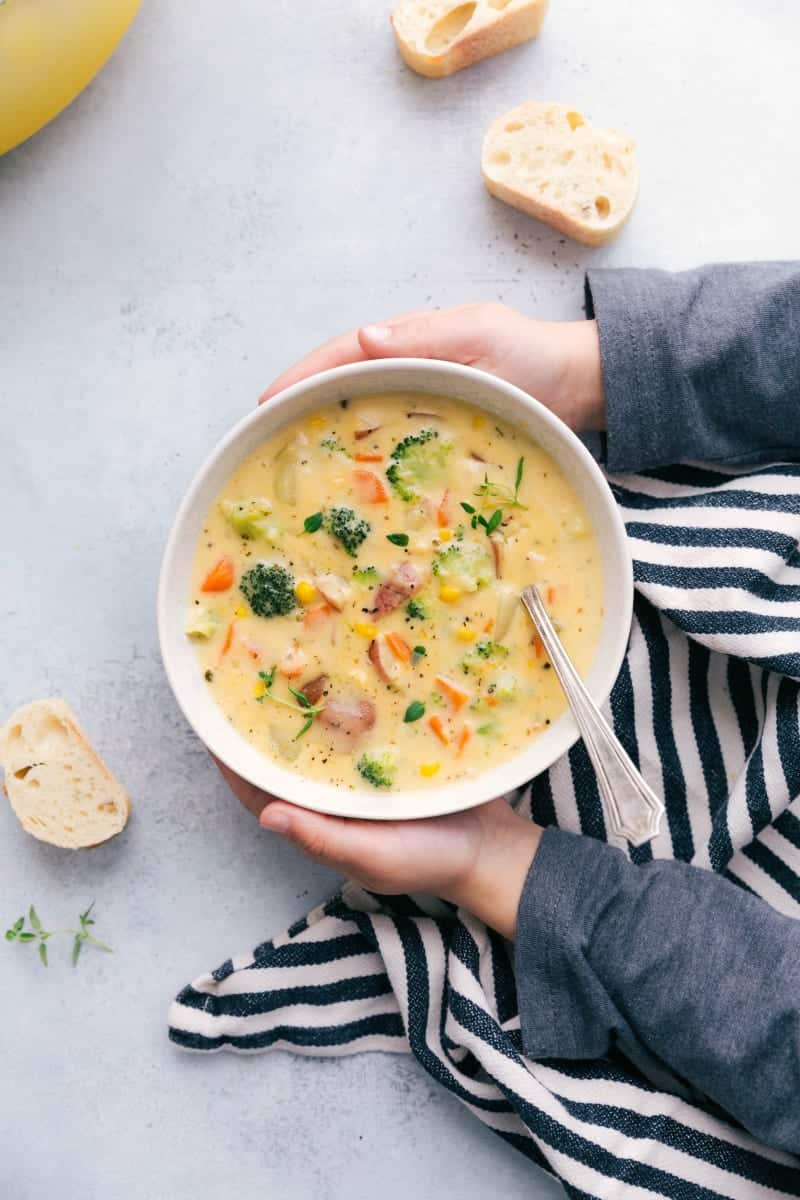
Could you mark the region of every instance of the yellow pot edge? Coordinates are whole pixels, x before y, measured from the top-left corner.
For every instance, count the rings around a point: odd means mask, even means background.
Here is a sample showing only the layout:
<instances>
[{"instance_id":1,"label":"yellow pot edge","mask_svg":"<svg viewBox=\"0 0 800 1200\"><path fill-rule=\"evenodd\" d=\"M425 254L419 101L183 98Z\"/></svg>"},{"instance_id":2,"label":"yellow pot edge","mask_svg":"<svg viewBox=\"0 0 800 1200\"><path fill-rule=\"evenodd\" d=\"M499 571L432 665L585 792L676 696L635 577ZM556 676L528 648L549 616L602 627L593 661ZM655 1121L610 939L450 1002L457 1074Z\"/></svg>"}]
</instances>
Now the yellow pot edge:
<instances>
[{"instance_id":1,"label":"yellow pot edge","mask_svg":"<svg viewBox=\"0 0 800 1200\"><path fill-rule=\"evenodd\" d=\"M141 0L73 0L72 8L66 13L62 0L41 0L35 7L24 0L7 0L0 7L0 155L5 154L32 136L66 109L89 84L110 59L129 28L141 4Z\"/></svg>"}]
</instances>

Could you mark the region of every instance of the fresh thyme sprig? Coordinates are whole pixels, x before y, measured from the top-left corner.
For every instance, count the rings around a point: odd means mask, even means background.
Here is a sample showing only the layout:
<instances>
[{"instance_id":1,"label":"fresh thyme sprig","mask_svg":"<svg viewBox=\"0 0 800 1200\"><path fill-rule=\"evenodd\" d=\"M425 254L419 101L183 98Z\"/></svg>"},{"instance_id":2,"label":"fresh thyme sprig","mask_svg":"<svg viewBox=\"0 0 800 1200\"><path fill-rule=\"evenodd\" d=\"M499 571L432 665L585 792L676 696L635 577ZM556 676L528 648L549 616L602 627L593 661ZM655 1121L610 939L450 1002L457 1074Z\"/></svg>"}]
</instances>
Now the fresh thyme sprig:
<instances>
[{"instance_id":1,"label":"fresh thyme sprig","mask_svg":"<svg viewBox=\"0 0 800 1200\"><path fill-rule=\"evenodd\" d=\"M269 672L259 672L259 676L264 684L264 692L262 696L257 697L259 702L268 699L290 710L303 715L305 721L293 740L297 740L311 728L317 715L324 710L325 705L315 706L303 692L297 690L287 683L289 691L297 699L297 704L293 703L275 695L272 691L277 668L273 666Z\"/></svg>"},{"instance_id":2,"label":"fresh thyme sprig","mask_svg":"<svg viewBox=\"0 0 800 1200\"><path fill-rule=\"evenodd\" d=\"M478 498L499 500L510 508L528 509L519 499L519 493L524 471L524 457L520 457L517 464L514 491L507 485L490 481L486 473L483 482L473 494ZM478 512L475 506L463 500L460 507L470 516L471 529L483 528L487 536L491 536L504 520L505 513L503 508L495 509L488 518Z\"/></svg>"},{"instance_id":3,"label":"fresh thyme sprig","mask_svg":"<svg viewBox=\"0 0 800 1200\"><path fill-rule=\"evenodd\" d=\"M481 514L469 503L462 501L461 504L462 509L469 514L471 518L470 522L472 529L483 528L487 536L491 536L502 522L504 515L503 509L496 509L488 519Z\"/></svg>"},{"instance_id":4,"label":"fresh thyme sprig","mask_svg":"<svg viewBox=\"0 0 800 1200\"><path fill-rule=\"evenodd\" d=\"M473 494L477 497L498 500L508 507L515 508L528 509L519 499L519 492L524 472L524 457L520 457L517 464L515 480L515 486L513 492L509 485L490 481L487 473L483 482Z\"/></svg>"},{"instance_id":5,"label":"fresh thyme sprig","mask_svg":"<svg viewBox=\"0 0 800 1200\"><path fill-rule=\"evenodd\" d=\"M20 917L5 933L6 940L10 942L17 941L24 944L38 943L38 953L43 966L48 967L48 957L47 942L52 937L60 935L68 935L73 937L72 963L76 967L84 943L89 942L105 952L113 952L111 947L95 937L90 931L95 922L91 915L94 907L94 900L85 911L79 915L80 929L61 929L50 931L45 929L33 905L29 907L28 918L31 929L25 929L25 916Z\"/></svg>"}]
</instances>

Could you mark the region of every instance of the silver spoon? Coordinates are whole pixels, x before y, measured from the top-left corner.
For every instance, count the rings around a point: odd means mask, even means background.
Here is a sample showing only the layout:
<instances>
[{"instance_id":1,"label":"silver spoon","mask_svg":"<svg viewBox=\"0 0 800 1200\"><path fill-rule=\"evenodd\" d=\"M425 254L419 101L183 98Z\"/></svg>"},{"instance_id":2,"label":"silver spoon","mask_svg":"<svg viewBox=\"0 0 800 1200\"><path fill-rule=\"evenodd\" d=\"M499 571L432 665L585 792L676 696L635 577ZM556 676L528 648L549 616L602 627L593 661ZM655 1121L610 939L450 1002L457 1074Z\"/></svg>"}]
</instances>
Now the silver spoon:
<instances>
[{"instance_id":1,"label":"silver spoon","mask_svg":"<svg viewBox=\"0 0 800 1200\"><path fill-rule=\"evenodd\" d=\"M664 809L663 804L643 779L586 689L561 642L550 619L537 586L528 586L522 591L521 599L541 639L550 662L565 693L596 774L601 797L612 832L636 846L646 843L658 834Z\"/></svg>"}]
</instances>

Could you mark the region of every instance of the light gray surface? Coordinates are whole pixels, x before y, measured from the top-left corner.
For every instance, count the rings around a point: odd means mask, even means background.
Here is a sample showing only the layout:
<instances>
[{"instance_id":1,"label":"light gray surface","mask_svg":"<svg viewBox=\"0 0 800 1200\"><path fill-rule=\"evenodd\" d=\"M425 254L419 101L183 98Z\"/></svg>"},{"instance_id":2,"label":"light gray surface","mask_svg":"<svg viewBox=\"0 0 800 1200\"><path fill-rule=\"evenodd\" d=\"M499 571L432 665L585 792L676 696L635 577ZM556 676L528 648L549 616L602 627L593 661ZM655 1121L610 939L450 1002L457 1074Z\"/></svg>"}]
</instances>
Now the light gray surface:
<instances>
[{"instance_id":1,"label":"light gray surface","mask_svg":"<svg viewBox=\"0 0 800 1200\"><path fill-rule=\"evenodd\" d=\"M168 694L155 646L154 597L161 545L179 497L204 453L278 370L307 348L345 326L424 304L499 297L542 316L579 316L582 269L589 263L682 266L717 258L798 257L796 119L797 8L787 0L675 0L669 5L555 0L540 41L441 84L417 79L400 64L388 27L388 7L373 0L214 3L149 0L119 53L87 93L48 130L0 162L0 398L2 712L38 695L63 692L134 796L134 816L123 838L89 853L59 853L24 836L6 806L0 806L0 920L13 919L34 899L45 919L61 925L96 897L99 929L117 948L114 956L89 955L73 974L64 944L46 973L23 947L0 948L0 1192L11 1200L195 1200L220 1195L319 1200L451 1196L555 1197L560 1191L482 1128L410 1061L370 1057L319 1063L286 1056L190 1058L166 1043L165 1014L171 995L188 979L282 927L332 889L333 878L259 832L228 796ZM530 96L565 100L638 138L644 179L640 206L617 245L595 253L570 245L486 197L477 172L481 131L494 116Z\"/></svg>"}]
</instances>

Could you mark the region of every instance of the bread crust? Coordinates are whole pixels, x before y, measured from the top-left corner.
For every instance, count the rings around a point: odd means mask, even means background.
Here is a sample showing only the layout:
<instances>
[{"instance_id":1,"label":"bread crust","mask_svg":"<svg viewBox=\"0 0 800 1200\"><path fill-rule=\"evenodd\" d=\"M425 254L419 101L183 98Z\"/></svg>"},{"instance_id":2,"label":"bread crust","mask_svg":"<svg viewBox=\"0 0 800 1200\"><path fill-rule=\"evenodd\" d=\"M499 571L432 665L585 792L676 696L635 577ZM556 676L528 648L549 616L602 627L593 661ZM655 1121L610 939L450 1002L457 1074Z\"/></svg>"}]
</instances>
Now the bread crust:
<instances>
[{"instance_id":1,"label":"bread crust","mask_svg":"<svg viewBox=\"0 0 800 1200\"><path fill-rule=\"evenodd\" d=\"M420 41L422 31L414 37L409 23L404 18L404 10L412 7L411 0L401 0L390 18L401 55L408 66L416 72L430 78L443 78L466 68L488 57L501 53L538 36L547 11L549 0L510 0L506 8L500 9L493 7L490 0L478 0L475 12L463 30L440 52L428 51ZM442 6L442 16L460 7L458 3ZM435 26L435 21L428 26L428 33Z\"/></svg>"},{"instance_id":2,"label":"bread crust","mask_svg":"<svg viewBox=\"0 0 800 1200\"><path fill-rule=\"evenodd\" d=\"M630 216L630 212L616 225L606 230L594 230L583 225L558 210L538 202L534 198L489 177L484 170L483 175L485 186L491 195L584 245L594 247L606 244L615 238Z\"/></svg>"}]
</instances>

